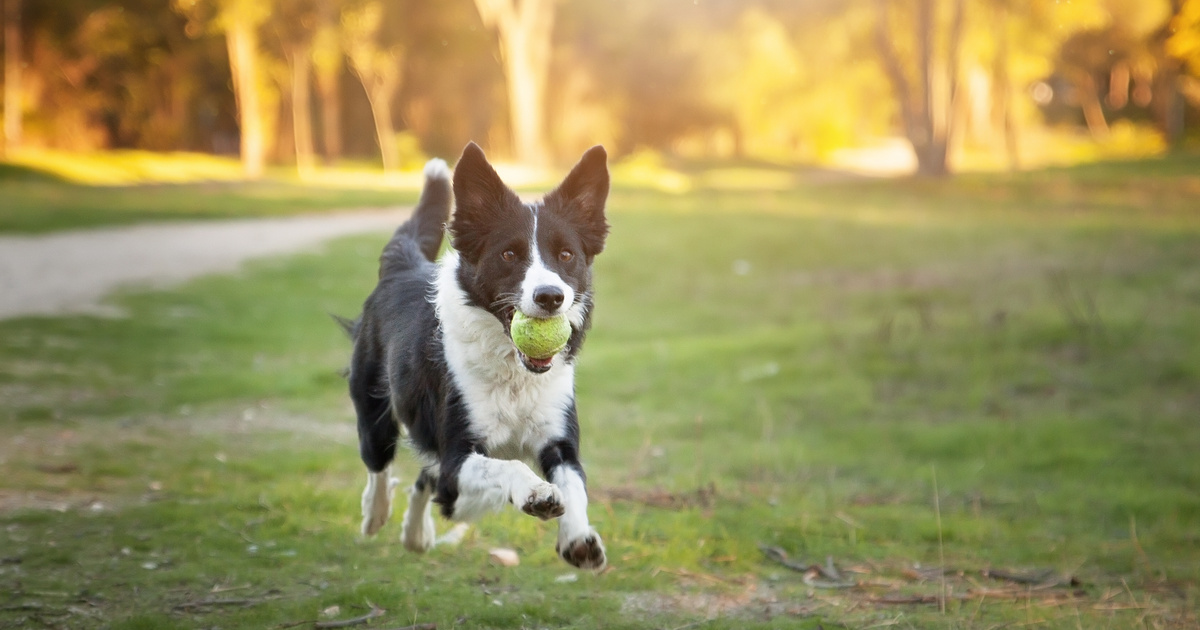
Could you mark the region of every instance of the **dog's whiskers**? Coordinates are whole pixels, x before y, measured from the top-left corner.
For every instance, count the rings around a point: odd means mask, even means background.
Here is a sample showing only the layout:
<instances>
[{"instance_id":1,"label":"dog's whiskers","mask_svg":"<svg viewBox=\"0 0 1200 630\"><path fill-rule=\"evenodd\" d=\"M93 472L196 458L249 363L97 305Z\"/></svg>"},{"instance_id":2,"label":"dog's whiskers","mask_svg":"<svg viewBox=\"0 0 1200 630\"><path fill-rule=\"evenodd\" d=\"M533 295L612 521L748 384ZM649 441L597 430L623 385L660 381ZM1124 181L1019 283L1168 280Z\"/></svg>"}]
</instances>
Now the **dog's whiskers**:
<instances>
[{"instance_id":1,"label":"dog's whiskers","mask_svg":"<svg viewBox=\"0 0 1200 630\"><path fill-rule=\"evenodd\" d=\"M506 293L502 293L497 296L497 299L492 302L491 307L494 308L507 306L515 310L518 308L520 300L520 295L512 292L508 292Z\"/></svg>"}]
</instances>

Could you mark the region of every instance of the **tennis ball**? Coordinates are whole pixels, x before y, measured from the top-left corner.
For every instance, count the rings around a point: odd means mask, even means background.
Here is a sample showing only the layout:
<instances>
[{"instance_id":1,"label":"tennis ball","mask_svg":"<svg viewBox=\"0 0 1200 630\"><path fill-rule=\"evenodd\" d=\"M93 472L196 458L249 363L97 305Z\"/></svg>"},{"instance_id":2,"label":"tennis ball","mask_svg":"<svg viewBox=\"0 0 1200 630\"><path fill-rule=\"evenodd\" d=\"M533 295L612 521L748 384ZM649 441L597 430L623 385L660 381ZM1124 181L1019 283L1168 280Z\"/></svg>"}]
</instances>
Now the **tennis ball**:
<instances>
[{"instance_id":1,"label":"tennis ball","mask_svg":"<svg viewBox=\"0 0 1200 630\"><path fill-rule=\"evenodd\" d=\"M511 325L511 336L517 348L529 358L542 360L552 357L564 348L571 335L571 326L565 316L546 318L531 318L518 311L514 315Z\"/></svg>"}]
</instances>

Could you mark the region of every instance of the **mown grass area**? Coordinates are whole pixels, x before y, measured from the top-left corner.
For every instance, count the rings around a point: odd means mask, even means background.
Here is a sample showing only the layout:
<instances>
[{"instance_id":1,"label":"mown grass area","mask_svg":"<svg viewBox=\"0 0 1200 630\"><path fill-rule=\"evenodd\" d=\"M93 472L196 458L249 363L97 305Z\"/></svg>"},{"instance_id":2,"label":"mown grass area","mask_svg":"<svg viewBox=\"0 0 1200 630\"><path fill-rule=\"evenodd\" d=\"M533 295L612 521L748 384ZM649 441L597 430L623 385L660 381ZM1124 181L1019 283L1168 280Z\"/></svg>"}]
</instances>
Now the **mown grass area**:
<instances>
[{"instance_id":1,"label":"mown grass area","mask_svg":"<svg viewBox=\"0 0 1200 630\"><path fill-rule=\"evenodd\" d=\"M129 224L141 222L233 218L251 216L274 216L363 207L391 207L414 203L418 194L418 189L347 189L315 186L282 180L251 182L222 181L120 186L92 186L60 180L39 172L9 167L0 169L0 233L43 233L57 230Z\"/></svg>"},{"instance_id":2,"label":"mown grass area","mask_svg":"<svg viewBox=\"0 0 1200 630\"><path fill-rule=\"evenodd\" d=\"M597 264L597 320L579 367L579 391L594 524L606 539L612 570L600 575L578 574L553 556L554 526L511 512L483 521L461 546L416 556L403 551L394 522L372 541L356 538L361 483L351 411L339 375L350 346L325 313L352 314L371 287L383 234L337 241L324 252L253 264L237 276L208 277L177 289L119 296L128 318L26 318L0 325L0 627L259 628L361 616L370 603L388 610L371 628L433 623L445 628L1196 627L1200 571L1200 207L1195 157L1139 164L1099 165L1010 176L969 176L950 181L853 182L675 194L619 189L610 201L612 236ZM795 572L764 556L759 544L781 548L802 565L834 563L854 588L828 588L834 580ZM1058 578L1034 585L983 576L989 568L1029 575L1047 568ZM486 551L501 545L520 551L521 567L491 567ZM417 468L405 457L398 472L409 483Z\"/></svg>"}]
</instances>

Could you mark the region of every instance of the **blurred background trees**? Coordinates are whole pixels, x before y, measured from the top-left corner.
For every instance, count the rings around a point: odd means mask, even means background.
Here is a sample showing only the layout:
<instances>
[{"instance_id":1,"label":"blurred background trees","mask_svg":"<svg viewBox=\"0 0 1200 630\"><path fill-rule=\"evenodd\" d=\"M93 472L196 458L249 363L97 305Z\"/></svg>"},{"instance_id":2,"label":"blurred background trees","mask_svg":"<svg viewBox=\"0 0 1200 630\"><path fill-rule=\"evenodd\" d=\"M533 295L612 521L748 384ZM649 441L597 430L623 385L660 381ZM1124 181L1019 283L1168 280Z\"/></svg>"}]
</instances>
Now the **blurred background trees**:
<instances>
[{"instance_id":1,"label":"blurred background trees","mask_svg":"<svg viewBox=\"0 0 1200 630\"><path fill-rule=\"evenodd\" d=\"M749 159L785 163L836 161L842 153L901 137L918 172L937 176L965 165L1014 168L1068 156L1068 147L1093 146L1099 151L1156 151L1183 143L1195 132L1200 98L1200 0L610 0L450 0L434 3L405 0L4 0L4 127L6 149L47 147L74 150L131 148L241 155L247 176L256 177L268 163L295 164L303 175L313 171L319 154L327 165L346 158L372 159L389 170L411 167L428 155L454 156L467 140L477 140L495 156L537 165L570 160L589 145L603 142L618 156L646 150L687 159Z\"/></svg>"}]
</instances>

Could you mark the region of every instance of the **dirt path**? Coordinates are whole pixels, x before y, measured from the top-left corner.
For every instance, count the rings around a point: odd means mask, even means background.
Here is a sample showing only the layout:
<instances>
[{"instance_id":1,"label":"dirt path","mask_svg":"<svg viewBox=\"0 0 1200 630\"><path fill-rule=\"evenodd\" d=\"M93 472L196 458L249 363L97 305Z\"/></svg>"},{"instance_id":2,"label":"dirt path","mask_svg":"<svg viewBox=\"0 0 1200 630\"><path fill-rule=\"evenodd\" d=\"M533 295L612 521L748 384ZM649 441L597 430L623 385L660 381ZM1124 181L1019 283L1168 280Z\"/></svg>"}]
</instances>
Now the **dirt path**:
<instances>
[{"instance_id":1,"label":"dirt path","mask_svg":"<svg viewBox=\"0 0 1200 630\"><path fill-rule=\"evenodd\" d=\"M0 319L31 315L93 314L108 315L120 314L117 310L102 303L103 298L117 288L170 286L204 274L236 271L245 260L306 250L338 236L392 229L407 216L409 208L389 209L291 217L152 224L62 232L32 236L0 236Z\"/></svg>"}]
</instances>

